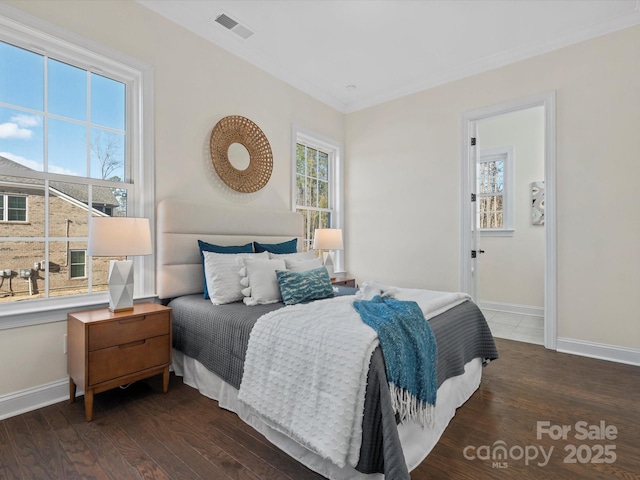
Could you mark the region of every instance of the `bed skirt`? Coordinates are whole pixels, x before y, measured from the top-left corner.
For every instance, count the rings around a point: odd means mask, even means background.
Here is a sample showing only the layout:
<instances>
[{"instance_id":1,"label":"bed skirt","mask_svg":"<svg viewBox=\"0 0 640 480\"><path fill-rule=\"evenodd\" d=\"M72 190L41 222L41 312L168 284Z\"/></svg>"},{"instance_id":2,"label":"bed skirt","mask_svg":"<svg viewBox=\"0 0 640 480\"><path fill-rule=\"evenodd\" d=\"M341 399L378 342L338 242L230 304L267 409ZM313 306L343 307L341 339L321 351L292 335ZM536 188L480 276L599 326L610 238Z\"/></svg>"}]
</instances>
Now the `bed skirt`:
<instances>
[{"instance_id":1,"label":"bed skirt","mask_svg":"<svg viewBox=\"0 0 640 480\"><path fill-rule=\"evenodd\" d=\"M244 421L266 437L273 444L312 470L332 480L383 480L384 474L363 474L350 467L340 468L303 447L289 438L265 425L260 419L253 415L250 409L237 401L238 390L226 383L219 377L205 368L200 362L174 349L172 367L176 375L182 376L184 383L199 390L201 394L218 401L220 407L235 413ZM432 428L423 428L417 424L402 424L398 426L398 431L409 472L417 467L435 446L448 424L455 414L456 409L465 403L480 385L482 370L482 362L480 358L476 358L465 364L464 374L450 378L443 383L438 390L436 407L435 422Z\"/></svg>"}]
</instances>

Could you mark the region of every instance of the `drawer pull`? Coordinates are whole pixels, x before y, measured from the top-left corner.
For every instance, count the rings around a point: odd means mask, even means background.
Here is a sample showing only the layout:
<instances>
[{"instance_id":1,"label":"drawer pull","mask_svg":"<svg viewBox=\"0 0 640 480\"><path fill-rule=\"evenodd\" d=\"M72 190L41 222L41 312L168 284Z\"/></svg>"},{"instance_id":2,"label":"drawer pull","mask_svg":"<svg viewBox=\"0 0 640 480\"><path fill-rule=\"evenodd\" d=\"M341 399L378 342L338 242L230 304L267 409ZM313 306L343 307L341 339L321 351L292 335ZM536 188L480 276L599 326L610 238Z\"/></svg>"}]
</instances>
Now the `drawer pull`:
<instances>
[{"instance_id":1,"label":"drawer pull","mask_svg":"<svg viewBox=\"0 0 640 480\"><path fill-rule=\"evenodd\" d=\"M146 341L146 339L142 339L144 340L136 341L125 344L119 346L120 349L133 347L136 346L143 345Z\"/></svg>"},{"instance_id":2,"label":"drawer pull","mask_svg":"<svg viewBox=\"0 0 640 480\"><path fill-rule=\"evenodd\" d=\"M121 319L119 321L120 324L129 323L145 320L146 316L139 316L137 317L136 317Z\"/></svg>"}]
</instances>

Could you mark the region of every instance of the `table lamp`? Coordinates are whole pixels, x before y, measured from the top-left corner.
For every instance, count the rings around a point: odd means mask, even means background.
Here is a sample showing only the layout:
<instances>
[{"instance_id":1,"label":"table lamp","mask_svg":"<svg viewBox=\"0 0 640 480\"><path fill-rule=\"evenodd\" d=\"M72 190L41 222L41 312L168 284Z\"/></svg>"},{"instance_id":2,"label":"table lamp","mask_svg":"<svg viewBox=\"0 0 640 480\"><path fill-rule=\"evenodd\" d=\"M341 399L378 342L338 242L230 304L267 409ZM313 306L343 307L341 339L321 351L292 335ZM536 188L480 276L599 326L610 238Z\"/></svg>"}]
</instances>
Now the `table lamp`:
<instances>
[{"instance_id":1,"label":"table lamp","mask_svg":"<svg viewBox=\"0 0 640 480\"><path fill-rule=\"evenodd\" d=\"M327 228L325 229L315 229L313 248L317 250L329 250L326 255L323 255L323 263L329 273L330 278L334 278L334 267L332 250L343 250L343 244L342 229L335 229Z\"/></svg>"},{"instance_id":2,"label":"table lamp","mask_svg":"<svg viewBox=\"0 0 640 480\"><path fill-rule=\"evenodd\" d=\"M149 222L148 218L116 217L93 217L90 228L87 254L91 256L114 257L121 257L152 254L152 249ZM133 310L133 295L134 283L133 260L110 260L108 285L109 289L109 309L114 312Z\"/></svg>"}]
</instances>

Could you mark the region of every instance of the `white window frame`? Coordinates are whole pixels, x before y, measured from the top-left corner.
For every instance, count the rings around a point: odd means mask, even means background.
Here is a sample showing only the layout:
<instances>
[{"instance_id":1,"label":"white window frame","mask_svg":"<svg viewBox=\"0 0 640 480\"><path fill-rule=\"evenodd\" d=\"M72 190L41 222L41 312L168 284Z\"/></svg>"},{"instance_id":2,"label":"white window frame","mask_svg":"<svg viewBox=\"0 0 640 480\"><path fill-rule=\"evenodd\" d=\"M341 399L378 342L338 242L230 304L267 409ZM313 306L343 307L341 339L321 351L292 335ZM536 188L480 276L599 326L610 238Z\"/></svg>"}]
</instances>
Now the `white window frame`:
<instances>
[{"instance_id":1,"label":"white window frame","mask_svg":"<svg viewBox=\"0 0 640 480\"><path fill-rule=\"evenodd\" d=\"M16 194L0 193L3 198L2 210L0 213L0 222L5 223L17 223L15 224L24 223L28 223L29 215L29 204L27 195ZM21 197L25 198L26 205L25 210L25 220L9 220L9 197Z\"/></svg>"},{"instance_id":2,"label":"white window frame","mask_svg":"<svg viewBox=\"0 0 640 480\"><path fill-rule=\"evenodd\" d=\"M507 146L488 149L481 149L477 164L495 161L503 161L504 165L503 182L504 180L503 203L503 227L499 228L483 228L479 229L481 236L513 236L515 231L515 194L515 179L514 150L513 146ZM478 191L478 201L484 196L490 196L494 194L480 194Z\"/></svg>"},{"instance_id":3,"label":"white window frame","mask_svg":"<svg viewBox=\"0 0 640 480\"><path fill-rule=\"evenodd\" d=\"M87 259L88 257L85 249L70 249L69 252L69 279L74 280L87 278ZM75 252L82 252L84 255L84 260L83 262L85 275L76 277L72 276L72 266L78 264L72 262L72 254Z\"/></svg>"},{"instance_id":4,"label":"white window frame","mask_svg":"<svg viewBox=\"0 0 640 480\"><path fill-rule=\"evenodd\" d=\"M127 157L129 164L126 174L131 181L127 206L129 216L149 218L152 232L154 232L155 184L154 139L153 68L147 64L9 6L0 4L0 40L39 53L45 53L55 58L94 72L104 74L126 84L127 108L126 123L128 127ZM56 297L29 301L3 304L0 310L0 330L64 320L69 312L82 308L102 307L108 305L108 291L75 296ZM155 254L133 257L135 273L134 299L139 300L152 300L155 296ZM40 172L30 172L31 177L43 180L73 181L70 177ZM6 169L2 174L24 177L24 170L13 171Z\"/></svg>"},{"instance_id":5,"label":"white window frame","mask_svg":"<svg viewBox=\"0 0 640 480\"><path fill-rule=\"evenodd\" d=\"M300 143L319 150L329 154L329 189L331 217L331 228L339 228L343 230L343 239L345 234L344 229L343 205L344 199L343 160L343 147L341 143L316 133L294 125L292 130L291 183L291 210L296 212L296 196L297 186L296 182L297 166L296 158L297 152L297 144ZM334 264L334 271L337 273L345 271L345 250L335 251Z\"/></svg>"}]
</instances>

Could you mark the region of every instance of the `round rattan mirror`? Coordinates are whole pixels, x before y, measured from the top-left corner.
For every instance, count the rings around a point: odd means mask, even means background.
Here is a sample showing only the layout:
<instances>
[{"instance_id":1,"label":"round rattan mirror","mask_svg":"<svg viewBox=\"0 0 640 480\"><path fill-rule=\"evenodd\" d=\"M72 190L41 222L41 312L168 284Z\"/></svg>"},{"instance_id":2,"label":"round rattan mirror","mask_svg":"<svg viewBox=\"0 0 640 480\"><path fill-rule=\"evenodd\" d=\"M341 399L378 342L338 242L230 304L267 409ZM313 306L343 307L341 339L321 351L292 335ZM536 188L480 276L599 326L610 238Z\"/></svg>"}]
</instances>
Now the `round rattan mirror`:
<instances>
[{"instance_id":1,"label":"round rattan mirror","mask_svg":"<svg viewBox=\"0 0 640 480\"><path fill-rule=\"evenodd\" d=\"M210 154L213 165L218 175L226 185L238 192L249 193L255 192L263 188L267 183L271 175L273 166L273 158L271 149L267 138L258 126L250 120L241 116L229 116L220 120L213 129L210 138ZM246 168L241 170L235 167L229 160L229 149L234 144L240 144L245 147L249 154L249 164Z\"/></svg>"}]
</instances>

